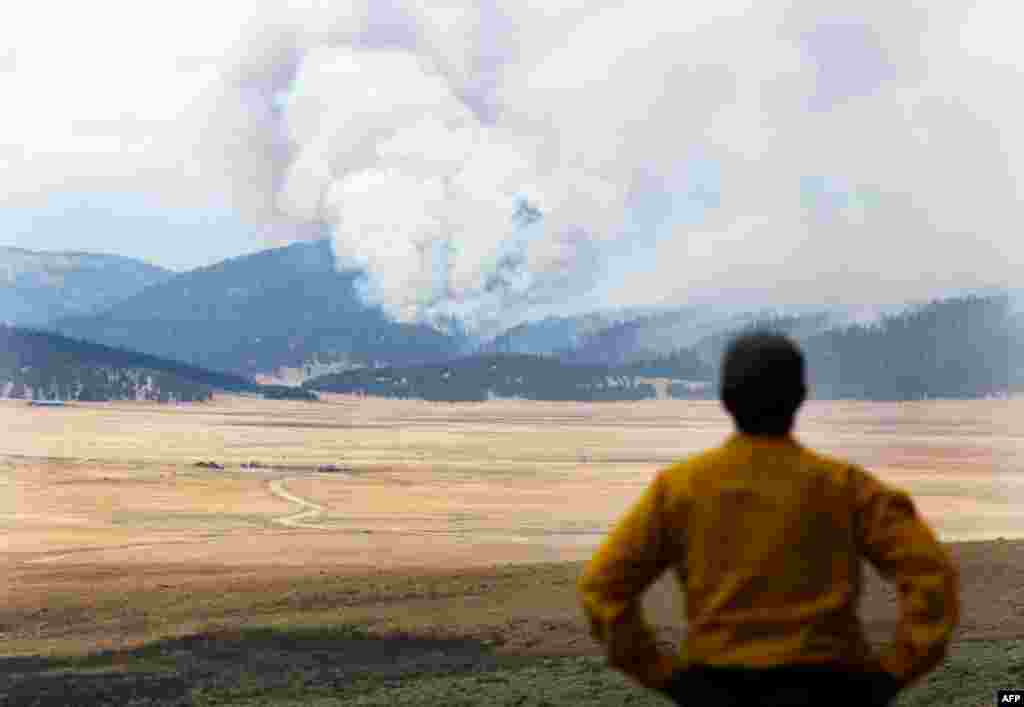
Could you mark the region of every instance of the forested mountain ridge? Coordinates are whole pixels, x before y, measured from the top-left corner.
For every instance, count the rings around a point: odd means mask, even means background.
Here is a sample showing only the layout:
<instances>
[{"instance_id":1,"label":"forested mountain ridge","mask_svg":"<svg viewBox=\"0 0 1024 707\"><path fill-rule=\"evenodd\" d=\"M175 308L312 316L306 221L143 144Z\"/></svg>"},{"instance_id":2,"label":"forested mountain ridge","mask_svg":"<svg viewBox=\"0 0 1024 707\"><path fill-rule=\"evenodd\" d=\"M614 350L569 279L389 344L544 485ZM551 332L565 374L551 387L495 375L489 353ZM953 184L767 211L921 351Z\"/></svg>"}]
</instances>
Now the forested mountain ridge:
<instances>
[{"instance_id":1,"label":"forested mountain ridge","mask_svg":"<svg viewBox=\"0 0 1024 707\"><path fill-rule=\"evenodd\" d=\"M0 321L9 325L41 326L66 316L95 313L136 294L147 287L170 279L174 275L172 271L130 258L112 255L80 252L41 252L9 247L0 247Z\"/></svg>"},{"instance_id":2,"label":"forested mountain ridge","mask_svg":"<svg viewBox=\"0 0 1024 707\"><path fill-rule=\"evenodd\" d=\"M808 360L810 385L816 397L885 400L982 397L1024 390L1024 318L1012 312L1010 299L1005 296L985 297L970 296L933 302L870 325L855 325L814 335L802 341Z\"/></svg>"},{"instance_id":3,"label":"forested mountain ridge","mask_svg":"<svg viewBox=\"0 0 1024 707\"><path fill-rule=\"evenodd\" d=\"M415 363L444 360L460 354L465 342L425 324L407 324L391 321L379 307L365 305L358 292L359 272L338 272L330 240L294 244L226 260L211 266L180 274L166 282L155 285L95 316L64 318L54 325L59 333L105 344L129 348L214 369L252 375L290 367L301 368L310 361L347 366L365 366L380 363Z\"/></svg>"},{"instance_id":4,"label":"forested mountain ridge","mask_svg":"<svg viewBox=\"0 0 1024 707\"><path fill-rule=\"evenodd\" d=\"M209 399L215 390L254 392L261 388L242 376L215 372L144 354L73 339L43 331L0 325L0 397L9 398L95 401L100 400L119 400L192 401Z\"/></svg>"},{"instance_id":5,"label":"forested mountain ridge","mask_svg":"<svg viewBox=\"0 0 1024 707\"><path fill-rule=\"evenodd\" d=\"M955 398L983 397L1024 390L1024 314L1014 313L1006 297L968 297L937 301L871 322L823 329L826 321L821 315L750 317L743 326L705 338L693 348L681 348L668 356L618 365L567 363L562 357L519 354L478 355L427 366L391 367L350 371L316 378L304 384L308 389L398 397L414 397L438 400L484 400L490 397L514 397L543 400L634 400L656 397L658 383L673 397L717 397L718 362L727 343L738 334L753 331L779 331L799 341L807 358L811 397L827 399L908 400L942 397Z\"/></svg>"}]
</instances>

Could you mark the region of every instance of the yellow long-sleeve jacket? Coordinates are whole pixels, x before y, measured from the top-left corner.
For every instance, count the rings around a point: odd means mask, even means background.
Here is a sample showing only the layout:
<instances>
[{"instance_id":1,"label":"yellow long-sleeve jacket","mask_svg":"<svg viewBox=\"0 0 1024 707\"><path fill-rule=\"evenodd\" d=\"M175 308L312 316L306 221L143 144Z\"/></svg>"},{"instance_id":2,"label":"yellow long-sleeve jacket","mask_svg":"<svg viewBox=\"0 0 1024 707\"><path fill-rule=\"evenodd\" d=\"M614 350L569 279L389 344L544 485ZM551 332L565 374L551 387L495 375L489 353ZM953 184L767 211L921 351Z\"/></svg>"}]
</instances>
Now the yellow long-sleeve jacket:
<instances>
[{"instance_id":1,"label":"yellow long-sleeve jacket","mask_svg":"<svg viewBox=\"0 0 1024 707\"><path fill-rule=\"evenodd\" d=\"M757 668L804 663L831 663L864 670L883 668L904 686L934 668L942 659L959 615L958 574L953 562L906 493L883 483L860 467L814 453L790 437L763 437L736 433L721 446L663 469L604 541L579 578L578 591L594 637L605 644L610 664L650 688L662 687L674 670L693 664ZM900 618L893 643L879 656L872 656L856 612L862 585L860 558L864 557L899 588ZM685 592L688 633L678 656L661 653L641 610L641 595L656 578L671 567Z\"/></svg>"}]
</instances>

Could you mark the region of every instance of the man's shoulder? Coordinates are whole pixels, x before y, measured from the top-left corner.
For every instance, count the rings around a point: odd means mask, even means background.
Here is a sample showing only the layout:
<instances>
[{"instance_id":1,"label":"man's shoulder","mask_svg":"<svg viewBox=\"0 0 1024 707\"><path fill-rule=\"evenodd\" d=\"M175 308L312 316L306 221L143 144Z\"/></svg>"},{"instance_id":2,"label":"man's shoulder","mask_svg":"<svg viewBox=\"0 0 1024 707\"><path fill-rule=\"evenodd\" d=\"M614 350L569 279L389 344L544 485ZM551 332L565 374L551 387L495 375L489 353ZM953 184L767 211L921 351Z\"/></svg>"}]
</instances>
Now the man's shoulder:
<instances>
[{"instance_id":1,"label":"man's shoulder","mask_svg":"<svg viewBox=\"0 0 1024 707\"><path fill-rule=\"evenodd\" d=\"M682 458L660 472L675 486L706 476L717 476L720 471L736 464L735 449L727 442ZM795 447L799 455L799 465L804 469L821 474L826 474L838 482L844 483L855 473L867 473L861 466L847 459L818 451L795 442Z\"/></svg>"},{"instance_id":2,"label":"man's shoulder","mask_svg":"<svg viewBox=\"0 0 1024 707\"><path fill-rule=\"evenodd\" d=\"M716 476L719 470L728 464L729 452L725 443L717 446L698 451L680 459L660 471L659 475L665 483L676 490L692 490L695 485L700 485L700 480Z\"/></svg>"},{"instance_id":3,"label":"man's shoulder","mask_svg":"<svg viewBox=\"0 0 1024 707\"><path fill-rule=\"evenodd\" d=\"M681 458L662 471L667 476L679 477L695 473L700 470L711 468L717 464L724 458L725 446L720 445L699 451Z\"/></svg>"},{"instance_id":4,"label":"man's shoulder","mask_svg":"<svg viewBox=\"0 0 1024 707\"><path fill-rule=\"evenodd\" d=\"M800 447L802 453L810 464L834 473L848 474L853 469L859 468L857 464L847 459L818 451L802 445Z\"/></svg>"},{"instance_id":5,"label":"man's shoulder","mask_svg":"<svg viewBox=\"0 0 1024 707\"><path fill-rule=\"evenodd\" d=\"M835 487L850 488L851 484L856 485L857 480L867 473L861 466L850 460L834 455L825 453L801 446L802 455L804 460L802 464L803 468L809 471L815 476L828 478Z\"/></svg>"}]
</instances>

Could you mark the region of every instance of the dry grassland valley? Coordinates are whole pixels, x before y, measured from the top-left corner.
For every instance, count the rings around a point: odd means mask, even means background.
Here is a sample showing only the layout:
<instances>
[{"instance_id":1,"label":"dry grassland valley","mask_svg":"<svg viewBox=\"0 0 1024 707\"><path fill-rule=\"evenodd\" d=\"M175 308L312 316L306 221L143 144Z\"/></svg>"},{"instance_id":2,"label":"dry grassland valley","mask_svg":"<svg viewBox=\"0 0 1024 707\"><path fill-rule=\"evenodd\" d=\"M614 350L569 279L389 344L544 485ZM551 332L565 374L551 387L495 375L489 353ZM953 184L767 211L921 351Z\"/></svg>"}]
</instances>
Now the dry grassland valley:
<instances>
[{"instance_id":1,"label":"dry grassland valley","mask_svg":"<svg viewBox=\"0 0 1024 707\"><path fill-rule=\"evenodd\" d=\"M315 403L224 394L204 403L77 402L58 407L32 406L18 399L0 403L0 523L3 527L5 591L0 611L0 703L11 707L73 705L667 705L608 668L580 613L574 586L580 569L608 529L660 467L722 440L731 426L715 401L658 400L590 403L493 400L480 403L445 403L324 394ZM952 550L962 572L963 617L948 657L938 670L900 696L899 705L990 705L996 690L1024 686L1024 447L1024 399L995 400L939 400L887 403L810 401L799 419L799 438L822 451L851 458L912 493L922 513ZM645 595L645 608L667 646L686 635L679 590L665 578ZM862 611L870 639L880 645L890 638L896 615L895 592L871 572Z\"/></svg>"}]
</instances>

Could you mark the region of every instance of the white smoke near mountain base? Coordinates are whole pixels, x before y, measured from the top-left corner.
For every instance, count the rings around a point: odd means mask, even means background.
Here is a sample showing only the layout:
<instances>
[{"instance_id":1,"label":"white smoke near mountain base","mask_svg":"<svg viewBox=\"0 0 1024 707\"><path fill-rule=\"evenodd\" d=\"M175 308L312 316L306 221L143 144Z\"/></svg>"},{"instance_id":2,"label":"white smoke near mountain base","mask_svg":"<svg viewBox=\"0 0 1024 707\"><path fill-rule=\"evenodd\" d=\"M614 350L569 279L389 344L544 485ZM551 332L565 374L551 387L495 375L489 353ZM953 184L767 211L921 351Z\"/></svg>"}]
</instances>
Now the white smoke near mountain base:
<instances>
[{"instance_id":1,"label":"white smoke near mountain base","mask_svg":"<svg viewBox=\"0 0 1024 707\"><path fill-rule=\"evenodd\" d=\"M591 293L607 306L735 297L752 301L884 304L961 288L1011 284L1024 260L1024 240L1016 236L1024 165L1023 105L1016 98L1024 56L1014 35L1016 6L997 2L759 2L680 3L494 0L427 2L400 1L142 4L110 1L82 6L40 1L8 10L0 34L0 86L8 100L0 120L0 183L5 204L24 203L66 189L147 191L174 208L226 202L261 226L260 247L330 233L341 266L366 270L365 296L405 321L456 315L469 322L513 322L526 312L564 311L571 299Z\"/></svg>"}]
</instances>

